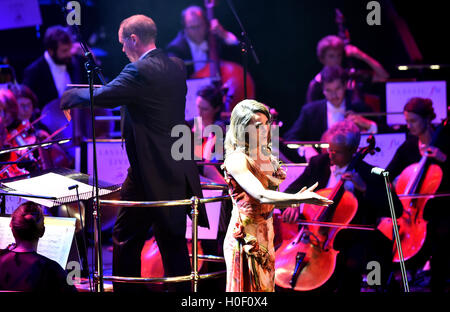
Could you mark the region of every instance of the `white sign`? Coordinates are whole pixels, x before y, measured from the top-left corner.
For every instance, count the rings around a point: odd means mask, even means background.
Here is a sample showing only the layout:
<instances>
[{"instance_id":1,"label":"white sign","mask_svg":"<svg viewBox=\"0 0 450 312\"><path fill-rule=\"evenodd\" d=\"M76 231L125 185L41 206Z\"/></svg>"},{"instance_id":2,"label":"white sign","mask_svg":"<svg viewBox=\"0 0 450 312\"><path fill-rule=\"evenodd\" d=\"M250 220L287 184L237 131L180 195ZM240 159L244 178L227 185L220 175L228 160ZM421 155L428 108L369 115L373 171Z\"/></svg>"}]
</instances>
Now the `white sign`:
<instances>
[{"instance_id":1,"label":"white sign","mask_svg":"<svg viewBox=\"0 0 450 312\"><path fill-rule=\"evenodd\" d=\"M106 142L96 142L98 176L100 180L114 184L122 184L126 178L129 166L130 166L124 142L123 149L121 140L110 140ZM92 142L87 142L87 173L93 177L94 166L93 159L93 146Z\"/></svg>"},{"instance_id":2,"label":"white sign","mask_svg":"<svg viewBox=\"0 0 450 312\"><path fill-rule=\"evenodd\" d=\"M382 168L386 168L392 159L399 146L404 142L406 137L405 133L391 133L387 134L375 134L375 146L380 148L380 152L377 152L373 155L367 155L363 160L373 166L376 166ZM361 135L360 147L364 147L368 145L367 140L368 135Z\"/></svg>"},{"instance_id":3,"label":"white sign","mask_svg":"<svg viewBox=\"0 0 450 312\"><path fill-rule=\"evenodd\" d=\"M3 30L17 28L30 27L42 24L42 20L39 8L38 0L1 0L0 17L0 30Z\"/></svg>"},{"instance_id":4,"label":"white sign","mask_svg":"<svg viewBox=\"0 0 450 312\"><path fill-rule=\"evenodd\" d=\"M418 82L390 82L386 83L386 110L388 113L395 112L402 112L405 105L411 98L416 97L429 98L433 101L433 106L436 116L435 123L440 123L443 119L447 118L447 106L446 81L422 81ZM406 124L403 114L387 114L387 125L402 125Z\"/></svg>"}]
</instances>

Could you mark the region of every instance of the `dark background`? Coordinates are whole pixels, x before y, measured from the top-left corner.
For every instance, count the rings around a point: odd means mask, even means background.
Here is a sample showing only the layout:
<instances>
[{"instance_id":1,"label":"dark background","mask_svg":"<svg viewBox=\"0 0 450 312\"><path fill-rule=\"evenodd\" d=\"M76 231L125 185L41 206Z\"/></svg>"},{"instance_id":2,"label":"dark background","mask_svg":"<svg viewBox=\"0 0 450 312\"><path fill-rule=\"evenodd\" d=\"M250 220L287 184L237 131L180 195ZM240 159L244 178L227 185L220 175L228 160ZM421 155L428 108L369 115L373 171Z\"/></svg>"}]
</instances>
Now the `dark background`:
<instances>
[{"instance_id":1,"label":"dark background","mask_svg":"<svg viewBox=\"0 0 450 312\"><path fill-rule=\"evenodd\" d=\"M436 64L448 64L448 50L443 48L448 39L447 12L441 1L430 0L414 3L407 1L378 1L381 5L381 26L369 26L366 22L368 1L356 0L337 1L325 0L280 0L276 1L256 0L233 0L235 7L254 46L260 62L257 66L249 54L249 70L256 84L256 99L278 110L280 119L284 122L282 133L294 122L303 104L308 83L322 67L316 56L316 45L321 38L330 34L337 34L337 26L335 22L335 8L339 8L345 16L352 43L376 59L386 68L393 78L402 77L396 69L397 64L408 64L412 63L392 19L388 17L387 9L391 3L397 12L406 22L423 56L423 63ZM105 77L109 80L119 73L128 60L122 52L117 39L118 26L123 19L134 14L144 14L153 18L158 26L157 46L164 47L175 37L180 28L180 11L191 4L204 5L202 0L187 1L183 0L91 0L87 2L82 0L82 21L81 30L84 38L89 38L94 33L104 35L93 46L107 51L107 56L99 58ZM65 24L65 17L56 1L41 1L40 6L43 23L39 28L27 28L0 31L0 57L8 57L9 62L16 70L20 82L25 67L42 54L42 37L47 27L56 24ZM215 14L223 26L240 37L240 29L226 1L222 0L217 3ZM407 73L408 78L423 78L423 72ZM382 97L384 86L378 89ZM444 80L447 74L441 71Z\"/></svg>"}]
</instances>

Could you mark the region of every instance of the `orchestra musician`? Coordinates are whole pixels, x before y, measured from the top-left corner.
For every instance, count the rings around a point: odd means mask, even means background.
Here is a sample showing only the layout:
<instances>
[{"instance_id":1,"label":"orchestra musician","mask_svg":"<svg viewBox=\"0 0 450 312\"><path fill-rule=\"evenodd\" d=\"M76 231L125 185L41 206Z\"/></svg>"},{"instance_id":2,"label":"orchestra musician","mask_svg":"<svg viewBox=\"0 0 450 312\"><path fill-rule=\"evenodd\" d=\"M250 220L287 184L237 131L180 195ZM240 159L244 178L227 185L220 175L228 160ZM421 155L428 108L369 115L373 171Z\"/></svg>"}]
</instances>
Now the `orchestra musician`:
<instances>
[{"instance_id":1,"label":"orchestra musician","mask_svg":"<svg viewBox=\"0 0 450 312\"><path fill-rule=\"evenodd\" d=\"M2 148L11 147L11 145L7 141L9 134L9 132L16 128L20 124L17 119L18 111L18 107L17 102L13 93L8 89L0 89L0 128L2 138L1 143ZM0 173L0 179L7 178L21 175L29 173L25 169L19 168L15 163L10 165L1 166ZM0 161L16 161L19 157L16 153L13 152L9 153L0 155Z\"/></svg>"},{"instance_id":2,"label":"orchestra musician","mask_svg":"<svg viewBox=\"0 0 450 312\"><path fill-rule=\"evenodd\" d=\"M196 104L199 115L188 121L187 122L193 132L202 137L202 146L194 146L195 150L196 156L204 161L211 162L216 162L222 159L215 158L215 153L216 139L221 140L217 144L223 145L224 135L226 132L226 121L221 118L221 113L223 110L223 94L221 88L211 84L212 85L205 85L198 90L196 100ZM222 175L215 166L204 166L203 170L201 170L201 174L207 178L217 183L224 184L225 182ZM204 129L215 131L207 134Z\"/></svg>"},{"instance_id":3,"label":"orchestra musician","mask_svg":"<svg viewBox=\"0 0 450 312\"><path fill-rule=\"evenodd\" d=\"M354 113L363 112L367 112L371 109L361 102L353 102L346 89L347 76L344 70L339 66L325 66L321 73L321 81L323 92L325 99L309 103L302 107L299 117L294 124L284 136L284 140L305 141L319 141L326 130L333 126L336 122L348 119L357 125L361 131L373 133L377 133L378 127L376 122Z\"/></svg>"},{"instance_id":4,"label":"orchestra musician","mask_svg":"<svg viewBox=\"0 0 450 312\"><path fill-rule=\"evenodd\" d=\"M349 120L336 122L324 135L324 139L329 145L328 151L311 158L307 167L301 176L290 185L285 191L289 193L296 193L301 186L311 184L318 180L318 189L333 188L342 178L344 182L344 189L354 194L357 200L357 211L351 222L352 224L376 226L382 217L390 216L388 201L383 178L370 173L372 166L362 160L357 163L352 171L346 171L360 143L360 131L356 125ZM378 290L387 290L389 276L392 270L392 254L393 242L386 238L379 230L370 231L351 229L342 229L336 236L334 249L339 250L337 257L335 270L333 275L318 291L360 292L362 283L362 274L367 273L366 267L369 261L378 261L381 266L381 285ZM282 215L284 222L294 222L303 216L303 205L287 208ZM401 215L401 203L394 195L396 215Z\"/></svg>"},{"instance_id":5,"label":"orchestra musician","mask_svg":"<svg viewBox=\"0 0 450 312\"><path fill-rule=\"evenodd\" d=\"M74 52L73 46L74 42L71 34L68 29L59 25L55 25L48 28L45 33L43 42L45 50L42 56L37 59L24 70L23 83L31 89L38 99L38 103L35 107L36 111L47 115L41 122L51 133L62 127L65 120L64 116L59 109L59 105L60 99L64 91L68 89L68 84L86 84L87 82L84 65L84 60L82 56ZM72 117L73 121L63 132L64 136L68 136L72 137L72 144L79 145L82 139L88 138L92 138L92 127L89 108L75 111ZM96 136L100 137L104 137L109 133L112 123L103 123L97 126ZM72 157L71 162L75 157L75 151L71 143L63 147L66 151ZM98 115L111 115L111 112L105 109L96 109L95 113Z\"/></svg>"},{"instance_id":6,"label":"orchestra musician","mask_svg":"<svg viewBox=\"0 0 450 312\"><path fill-rule=\"evenodd\" d=\"M376 82L385 81L389 78L389 74L378 61L364 52L354 45L344 43L343 39L334 35L328 35L318 42L316 51L318 59L323 66L344 66L344 57L357 59L368 65L372 71L371 82ZM309 83L306 98L306 103L308 103L323 99L324 97L322 81L322 74L318 73Z\"/></svg>"},{"instance_id":7,"label":"orchestra musician","mask_svg":"<svg viewBox=\"0 0 450 312\"><path fill-rule=\"evenodd\" d=\"M448 155L450 155L450 133L447 126L443 126L436 138L437 128L432 123L436 116L432 101L426 98L414 97L405 104L403 112L409 133L406 140L397 150L393 158L386 169L390 174L393 181L402 174L408 166L419 162L423 155L427 155L431 163L439 166L442 170L442 179L436 193L450 194L450 161ZM448 196L429 199L423 212L423 218L428 221L426 238L422 250L423 254L414 256L411 260L419 262L413 258L431 257L430 263L431 267L431 291L438 292L448 291L448 280L450 276L450 259L447 247L450 241L450 200ZM436 141L432 142L434 136Z\"/></svg>"},{"instance_id":8,"label":"orchestra musician","mask_svg":"<svg viewBox=\"0 0 450 312\"><path fill-rule=\"evenodd\" d=\"M71 35L67 29L58 25L47 28L44 37L44 54L37 59L25 69L24 73L23 84L27 85L36 95L38 99L37 109L42 110L45 105L55 99L60 98L70 83L86 83L84 76L83 63L81 58L71 54L73 43Z\"/></svg>"},{"instance_id":9,"label":"orchestra musician","mask_svg":"<svg viewBox=\"0 0 450 312\"><path fill-rule=\"evenodd\" d=\"M203 68L207 63L209 56L208 35L210 32L216 36L220 45L219 50L229 47L236 47L239 42L234 34L224 29L218 20L214 19L209 23L204 9L198 6L189 6L182 11L181 16L181 23L183 28L171 42L166 46L166 51L169 56L175 56L180 58L187 62L192 62L187 65L187 69L188 77ZM219 53L222 55L225 53Z\"/></svg>"},{"instance_id":10,"label":"orchestra musician","mask_svg":"<svg viewBox=\"0 0 450 312\"><path fill-rule=\"evenodd\" d=\"M12 144L15 146L21 146L29 144L33 144L42 142L50 137L48 130L39 120L35 120L37 115L33 114L38 103L37 97L30 88L23 84L9 84L8 87L14 95L18 104L17 127L9 132L8 143ZM36 155L36 157L39 161L39 169L44 170L59 167L71 168L73 165L73 159L71 159L61 146L55 145L44 150L45 149L38 148Z\"/></svg>"},{"instance_id":11,"label":"orchestra musician","mask_svg":"<svg viewBox=\"0 0 450 312\"><path fill-rule=\"evenodd\" d=\"M29 201L22 204L12 213L10 225L15 242L4 249L0 249L0 291L42 292L57 293L77 292L77 290L73 285L69 285L66 271L55 261L37 253L39 239L43 236L45 231L44 216L42 209L38 204Z\"/></svg>"}]
</instances>

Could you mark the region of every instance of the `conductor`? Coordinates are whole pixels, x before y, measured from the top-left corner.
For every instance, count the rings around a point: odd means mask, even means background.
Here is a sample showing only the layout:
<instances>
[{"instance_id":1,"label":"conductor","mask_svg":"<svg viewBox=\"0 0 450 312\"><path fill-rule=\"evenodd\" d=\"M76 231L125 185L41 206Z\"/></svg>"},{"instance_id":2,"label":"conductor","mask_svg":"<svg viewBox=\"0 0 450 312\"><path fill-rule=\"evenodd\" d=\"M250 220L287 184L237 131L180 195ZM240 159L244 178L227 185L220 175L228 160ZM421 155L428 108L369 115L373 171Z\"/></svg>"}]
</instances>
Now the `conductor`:
<instances>
[{"instance_id":1,"label":"conductor","mask_svg":"<svg viewBox=\"0 0 450 312\"><path fill-rule=\"evenodd\" d=\"M152 19L143 15L134 15L122 21L118 33L119 41L123 46L123 51L131 61L114 80L94 92L94 102L96 106L107 108L122 106L123 136L125 140L130 167L121 191L121 200L146 201L173 200L189 198L194 195L202 197L198 171L193 160L175 160L171 155L171 146L178 139L170 136L173 127L184 122L186 88L186 69L181 59L166 56L163 51L155 46L157 31L156 25ZM113 275L139 277L141 270L141 252L151 226L161 253L165 276L190 275L189 255L185 238L186 226L186 212L189 207L139 208L121 207L113 231ZM65 92L62 97L61 109L89 106L89 91L85 89L73 89ZM117 283L114 286L114 291L141 291L143 286ZM199 225L209 226L204 208L200 210ZM188 285L176 283L177 291L189 291Z\"/></svg>"}]
</instances>

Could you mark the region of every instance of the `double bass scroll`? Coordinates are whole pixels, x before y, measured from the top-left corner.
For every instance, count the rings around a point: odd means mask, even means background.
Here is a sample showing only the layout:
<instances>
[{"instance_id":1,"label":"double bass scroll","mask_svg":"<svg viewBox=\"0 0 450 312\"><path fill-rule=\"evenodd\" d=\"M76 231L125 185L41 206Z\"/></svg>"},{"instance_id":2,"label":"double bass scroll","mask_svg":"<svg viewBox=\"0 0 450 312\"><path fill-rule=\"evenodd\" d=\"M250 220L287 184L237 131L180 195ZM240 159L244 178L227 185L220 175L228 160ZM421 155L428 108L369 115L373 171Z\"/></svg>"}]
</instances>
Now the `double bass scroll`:
<instances>
[{"instance_id":1,"label":"double bass scroll","mask_svg":"<svg viewBox=\"0 0 450 312\"><path fill-rule=\"evenodd\" d=\"M255 86L252 78L247 72L245 82L244 80L244 69L238 64L229 61L225 61L220 58L217 46L217 39L215 35L210 32L208 37L209 57L209 62L201 69L193 74L190 78L196 79L209 77L226 92L224 97L225 111L231 112L236 104L246 98L251 98L255 98ZM216 4L214 0L205 0L205 4L208 21L211 22L214 18L214 8ZM247 97L246 97L244 85L246 82L247 88Z\"/></svg>"}]
</instances>

